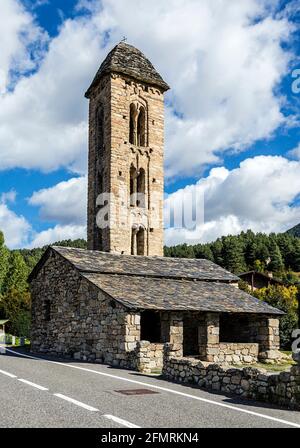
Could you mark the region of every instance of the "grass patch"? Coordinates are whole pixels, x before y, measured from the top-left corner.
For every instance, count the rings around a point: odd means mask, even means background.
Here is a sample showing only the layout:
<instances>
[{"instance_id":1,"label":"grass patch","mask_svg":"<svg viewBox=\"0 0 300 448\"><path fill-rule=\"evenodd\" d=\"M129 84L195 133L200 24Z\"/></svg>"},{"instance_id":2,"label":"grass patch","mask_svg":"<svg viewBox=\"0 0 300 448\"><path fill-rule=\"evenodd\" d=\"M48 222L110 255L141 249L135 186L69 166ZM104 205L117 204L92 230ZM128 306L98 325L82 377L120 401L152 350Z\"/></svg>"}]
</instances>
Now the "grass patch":
<instances>
[{"instance_id":1,"label":"grass patch","mask_svg":"<svg viewBox=\"0 0 300 448\"><path fill-rule=\"evenodd\" d=\"M280 372L290 370L290 368L297 364L292 360L288 361L286 361L279 364L267 364L259 362L258 362L254 364L244 365L239 364L233 365L233 367L238 368L250 367L259 369L263 369L269 372L275 372L273 373Z\"/></svg>"}]
</instances>

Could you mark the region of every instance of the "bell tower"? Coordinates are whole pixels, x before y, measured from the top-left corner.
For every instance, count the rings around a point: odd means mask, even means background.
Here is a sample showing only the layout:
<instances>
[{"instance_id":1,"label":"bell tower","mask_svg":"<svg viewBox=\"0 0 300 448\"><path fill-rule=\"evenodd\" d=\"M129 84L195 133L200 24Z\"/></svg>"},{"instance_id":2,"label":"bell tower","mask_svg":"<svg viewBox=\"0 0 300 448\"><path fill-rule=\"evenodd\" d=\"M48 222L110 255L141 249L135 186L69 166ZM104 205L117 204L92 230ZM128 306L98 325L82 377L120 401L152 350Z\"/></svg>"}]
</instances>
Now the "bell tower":
<instances>
[{"instance_id":1,"label":"bell tower","mask_svg":"<svg viewBox=\"0 0 300 448\"><path fill-rule=\"evenodd\" d=\"M148 59L136 48L124 42L120 42L108 55L100 67L91 85L85 95L89 100L89 152L88 175L88 249L136 255L163 256L163 165L164 143L164 94L169 88Z\"/></svg>"}]
</instances>

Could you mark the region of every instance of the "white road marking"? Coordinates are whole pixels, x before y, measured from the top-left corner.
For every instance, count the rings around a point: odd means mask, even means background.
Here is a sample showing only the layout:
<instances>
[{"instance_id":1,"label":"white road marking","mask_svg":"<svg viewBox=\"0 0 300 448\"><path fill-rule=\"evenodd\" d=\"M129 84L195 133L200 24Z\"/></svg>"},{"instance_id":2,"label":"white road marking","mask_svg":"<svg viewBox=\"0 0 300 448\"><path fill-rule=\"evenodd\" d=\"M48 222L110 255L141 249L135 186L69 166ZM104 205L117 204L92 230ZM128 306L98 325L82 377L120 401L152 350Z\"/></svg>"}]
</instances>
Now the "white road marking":
<instances>
[{"instance_id":1,"label":"white road marking","mask_svg":"<svg viewBox=\"0 0 300 448\"><path fill-rule=\"evenodd\" d=\"M26 384L36 388L43 391L48 391L48 388L46 388L37 384L24 379L18 379L18 381L19 381Z\"/></svg>"},{"instance_id":2,"label":"white road marking","mask_svg":"<svg viewBox=\"0 0 300 448\"><path fill-rule=\"evenodd\" d=\"M17 378L17 376L5 371L1 370L0 369L0 373L2 373L2 374L12 378Z\"/></svg>"},{"instance_id":3,"label":"white road marking","mask_svg":"<svg viewBox=\"0 0 300 448\"><path fill-rule=\"evenodd\" d=\"M138 426L123 419L116 417L112 415L102 415L102 417L106 418L124 426L130 428L140 428L140 426Z\"/></svg>"},{"instance_id":4,"label":"white road marking","mask_svg":"<svg viewBox=\"0 0 300 448\"><path fill-rule=\"evenodd\" d=\"M93 412L98 412L99 410L93 407L81 402L69 397L59 393L52 394L57 397L72 403L83 408Z\"/></svg>"},{"instance_id":5,"label":"white road marking","mask_svg":"<svg viewBox=\"0 0 300 448\"><path fill-rule=\"evenodd\" d=\"M290 426L300 428L300 424L270 416L266 414L262 414L257 412L224 403L200 397L168 388L147 383L103 372L82 367L70 365L62 362L48 360L41 358L37 357L16 352L10 349L6 350L16 355L46 362L66 367L80 370L112 378L131 383L146 386L150 388L160 390L187 398L196 400L233 410L234 411L239 412L284 424Z\"/></svg>"}]
</instances>

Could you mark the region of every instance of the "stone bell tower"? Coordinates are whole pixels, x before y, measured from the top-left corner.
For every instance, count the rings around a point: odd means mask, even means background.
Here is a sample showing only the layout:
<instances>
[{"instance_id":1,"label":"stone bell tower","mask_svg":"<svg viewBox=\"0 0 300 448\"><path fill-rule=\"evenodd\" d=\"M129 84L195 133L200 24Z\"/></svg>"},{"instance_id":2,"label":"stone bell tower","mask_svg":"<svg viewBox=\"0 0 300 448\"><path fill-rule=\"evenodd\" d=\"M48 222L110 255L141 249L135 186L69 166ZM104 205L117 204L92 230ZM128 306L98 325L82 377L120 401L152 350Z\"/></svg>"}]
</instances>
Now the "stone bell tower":
<instances>
[{"instance_id":1,"label":"stone bell tower","mask_svg":"<svg viewBox=\"0 0 300 448\"><path fill-rule=\"evenodd\" d=\"M163 255L163 164L164 142L164 92L169 88L150 62L138 49L124 42L120 42L108 55L100 67L91 85L85 95L89 100L89 153L88 176L88 249L136 255Z\"/></svg>"}]
</instances>

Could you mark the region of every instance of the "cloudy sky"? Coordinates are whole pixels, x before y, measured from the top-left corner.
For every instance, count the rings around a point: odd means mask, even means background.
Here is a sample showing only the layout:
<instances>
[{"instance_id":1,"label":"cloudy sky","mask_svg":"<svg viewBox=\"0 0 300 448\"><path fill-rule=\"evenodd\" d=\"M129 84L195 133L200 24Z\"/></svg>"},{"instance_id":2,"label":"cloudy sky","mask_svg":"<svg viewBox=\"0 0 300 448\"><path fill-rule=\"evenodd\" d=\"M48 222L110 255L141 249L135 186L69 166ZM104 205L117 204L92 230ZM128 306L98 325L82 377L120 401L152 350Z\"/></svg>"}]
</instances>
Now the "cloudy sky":
<instances>
[{"instance_id":1,"label":"cloudy sky","mask_svg":"<svg viewBox=\"0 0 300 448\"><path fill-rule=\"evenodd\" d=\"M297 71L300 67L299 52L299 16L297 1L255 0L165 0L158 2L139 0L0 0L0 228L4 231L7 245L12 248L39 246L67 238L85 237L86 226L87 104L84 93L101 62L111 48L126 36L129 43L141 49L152 62L172 88L166 95L166 132L165 165L166 197L177 203L185 192L197 192L205 197L205 222L193 229L166 228L165 244L213 240L223 234L236 233L251 228L255 231L283 231L300 222L300 132L299 127L300 81L297 85Z\"/></svg>"}]
</instances>

